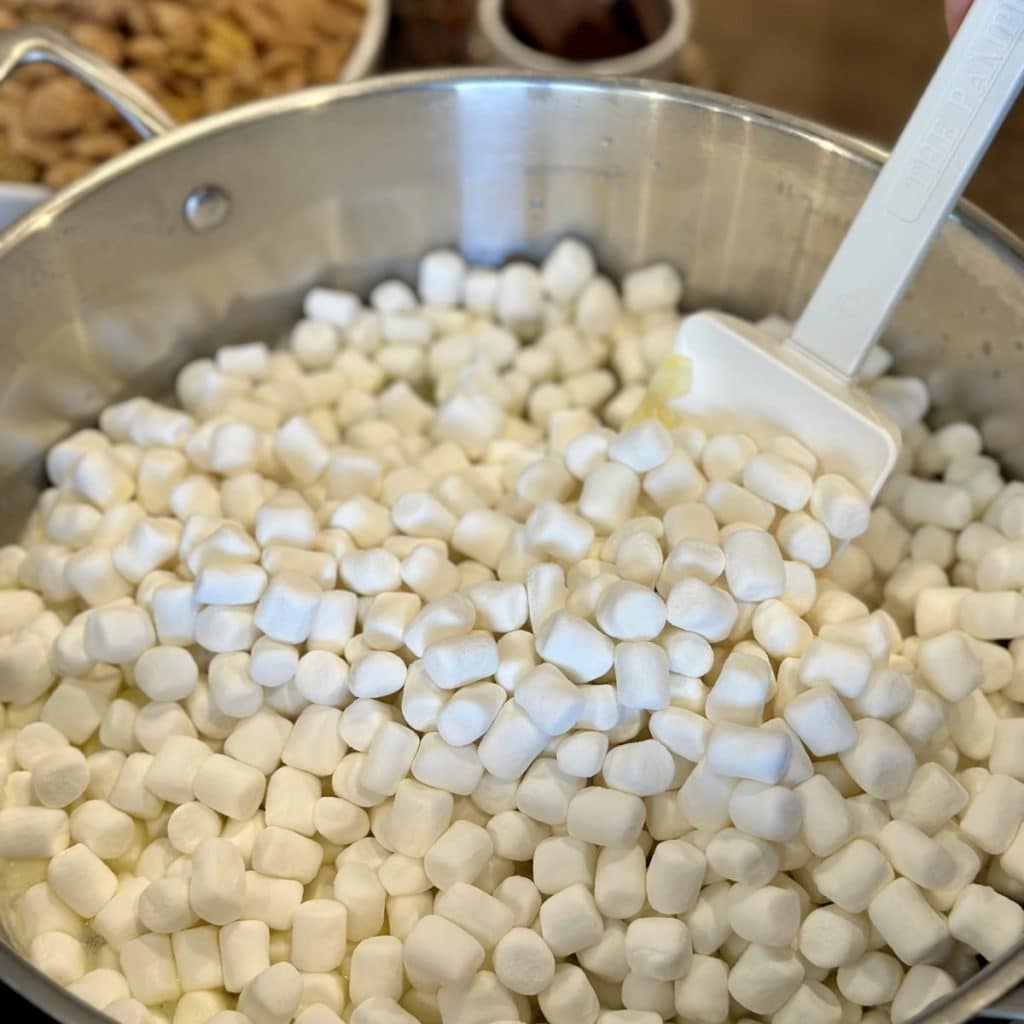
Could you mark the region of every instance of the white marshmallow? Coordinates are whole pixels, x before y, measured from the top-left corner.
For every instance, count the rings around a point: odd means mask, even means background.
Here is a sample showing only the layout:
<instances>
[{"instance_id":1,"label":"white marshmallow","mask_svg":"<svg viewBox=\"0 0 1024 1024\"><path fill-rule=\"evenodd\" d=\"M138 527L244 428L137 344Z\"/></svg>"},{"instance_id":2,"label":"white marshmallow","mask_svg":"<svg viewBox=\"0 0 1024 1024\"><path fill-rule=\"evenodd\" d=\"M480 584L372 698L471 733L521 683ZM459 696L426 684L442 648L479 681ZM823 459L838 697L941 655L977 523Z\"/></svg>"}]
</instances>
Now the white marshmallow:
<instances>
[{"instance_id":1,"label":"white marshmallow","mask_svg":"<svg viewBox=\"0 0 1024 1024\"><path fill-rule=\"evenodd\" d=\"M911 965L929 960L942 950L949 934L946 920L928 905L919 889L909 879L899 878L882 888L873 898L867 910L871 922L891 949L904 963Z\"/></svg>"},{"instance_id":2,"label":"white marshmallow","mask_svg":"<svg viewBox=\"0 0 1024 1024\"><path fill-rule=\"evenodd\" d=\"M734 829L723 829L712 838L707 847L706 854L708 866L724 877L750 885L764 885L776 874L779 864L778 854L774 846L767 842Z\"/></svg>"},{"instance_id":3,"label":"white marshmallow","mask_svg":"<svg viewBox=\"0 0 1024 1024\"><path fill-rule=\"evenodd\" d=\"M542 903L539 914L541 936L555 955L564 957L595 944L600 938L603 931L603 923L589 890L581 884L576 884L550 897Z\"/></svg>"},{"instance_id":4,"label":"white marshmallow","mask_svg":"<svg viewBox=\"0 0 1024 1024\"><path fill-rule=\"evenodd\" d=\"M62 809L52 809L34 806L9 807L0 810L0 856L10 860L31 860L52 858L68 848L70 841L70 831L67 813Z\"/></svg>"},{"instance_id":5,"label":"white marshmallow","mask_svg":"<svg viewBox=\"0 0 1024 1024\"><path fill-rule=\"evenodd\" d=\"M797 785L795 789L800 798L803 810L803 841L817 857L827 857L853 838L854 824L845 800L828 778L821 774L816 774Z\"/></svg>"},{"instance_id":6,"label":"white marshmallow","mask_svg":"<svg viewBox=\"0 0 1024 1024\"><path fill-rule=\"evenodd\" d=\"M897 872L926 889L941 889L953 880L955 869L954 860L941 845L911 824L896 820L887 824L878 834L877 844L890 861Z\"/></svg>"},{"instance_id":7,"label":"white marshmallow","mask_svg":"<svg viewBox=\"0 0 1024 1024\"><path fill-rule=\"evenodd\" d=\"M729 798L729 816L736 827L749 834L776 842L788 842L794 839L799 832L802 820L802 805L798 796L790 790L782 786L767 786L758 782L744 781L738 784Z\"/></svg>"},{"instance_id":8,"label":"white marshmallow","mask_svg":"<svg viewBox=\"0 0 1024 1024\"><path fill-rule=\"evenodd\" d=\"M824 895L842 909L852 913L858 913L866 910L874 896L895 877L892 868L875 846L863 839L855 839L821 862L813 870L812 875L815 884Z\"/></svg>"},{"instance_id":9,"label":"white marshmallow","mask_svg":"<svg viewBox=\"0 0 1024 1024\"><path fill-rule=\"evenodd\" d=\"M855 963L867 951L869 938L869 927L866 917L854 915L837 907L820 907L811 911L800 926L799 949L802 956L811 963L821 968L830 969Z\"/></svg>"},{"instance_id":10,"label":"white marshmallow","mask_svg":"<svg viewBox=\"0 0 1024 1024\"><path fill-rule=\"evenodd\" d=\"M624 744L612 748L605 757L602 770L606 784L615 789L641 796L649 796L665 791L671 784L675 769L671 754L661 743L654 739Z\"/></svg>"},{"instance_id":11,"label":"white marshmallow","mask_svg":"<svg viewBox=\"0 0 1024 1024\"><path fill-rule=\"evenodd\" d=\"M675 1010L680 1016L697 1021L701 1024L716 1024L727 1019L729 1011L728 966L724 961L709 956L694 954L688 974L675 983L674 992Z\"/></svg>"},{"instance_id":12,"label":"white marshmallow","mask_svg":"<svg viewBox=\"0 0 1024 1024\"><path fill-rule=\"evenodd\" d=\"M865 532L869 526L870 507L863 494L848 480L836 474L824 474L815 480L810 501L810 509L813 515L824 524L831 536L839 540L850 540Z\"/></svg>"},{"instance_id":13,"label":"white marshmallow","mask_svg":"<svg viewBox=\"0 0 1024 1024\"><path fill-rule=\"evenodd\" d=\"M595 610L595 621L605 634L619 640L653 640L660 634L666 622L667 612L664 604L659 597L647 588L628 581L621 581L613 583L602 591Z\"/></svg>"},{"instance_id":14,"label":"white marshmallow","mask_svg":"<svg viewBox=\"0 0 1024 1024\"><path fill-rule=\"evenodd\" d=\"M752 943L742 952L729 973L728 992L743 1007L755 1013L764 1014L776 1014L800 987L804 977L804 969L799 959L789 949Z\"/></svg>"},{"instance_id":15,"label":"white marshmallow","mask_svg":"<svg viewBox=\"0 0 1024 1024\"><path fill-rule=\"evenodd\" d=\"M794 941L800 928L801 916L800 900L795 890L770 885L759 889L736 884L730 893L729 922L733 931L748 942L772 946L787 947Z\"/></svg>"},{"instance_id":16,"label":"white marshmallow","mask_svg":"<svg viewBox=\"0 0 1024 1024\"><path fill-rule=\"evenodd\" d=\"M760 723L764 706L768 699L773 684L771 665L762 657L734 650L726 659L705 702L704 713L712 723L729 722L741 725L755 726Z\"/></svg>"},{"instance_id":17,"label":"white marshmallow","mask_svg":"<svg viewBox=\"0 0 1024 1024\"><path fill-rule=\"evenodd\" d=\"M597 787L589 787L580 790L570 800L566 822L566 829L573 838L596 845L620 848L631 845L635 842L643 823L645 811L643 801L637 796L619 791Z\"/></svg>"},{"instance_id":18,"label":"white marshmallow","mask_svg":"<svg viewBox=\"0 0 1024 1024\"><path fill-rule=\"evenodd\" d=\"M206 838L196 847L192 855L192 873L189 885L189 901L193 910L204 920L214 925L224 925L239 919L242 914L246 894L245 863L237 847L227 839L217 838Z\"/></svg>"},{"instance_id":19,"label":"white marshmallow","mask_svg":"<svg viewBox=\"0 0 1024 1024\"><path fill-rule=\"evenodd\" d=\"M1024 817L1024 784L1008 776L993 774L984 780L979 790L971 796L967 808L960 821L960 829L964 836L986 853L996 854L1003 853L1009 846L1020 822Z\"/></svg>"},{"instance_id":20,"label":"white marshmallow","mask_svg":"<svg viewBox=\"0 0 1024 1024\"><path fill-rule=\"evenodd\" d=\"M402 942L393 936L383 935L364 939L357 944L352 952L349 970L349 997L354 1006L373 998L388 998L397 1000L401 997L403 985L402 964Z\"/></svg>"},{"instance_id":21,"label":"white marshmallow","mask_svg":"<svg viewBox=\"0 0 1024 1024\"><path fill-rule=\"evenodd\" d=\"M727 777L746 779L771 784L777 783L784 775L789 764L792 748L789 737L782 733L761 728L743 726L728 722L721 722L714 726L708 739L707 754L707 764L712 771Z\"/></svg>"},{"instance_id":22,"label":"white marshmallow","mask_svg":"<svg viewBox=\"0 0 1024 1024\"><path fill-rule=\"evenodd\" d=\"M648 866L646 880L648 902L659 914L686 914L695 907L705 876L707 863L704 854L690 843L680 839L660 842L655 848Z\"/></svg>"},{"instance_id":23,"label":"white marshmallow","mask_svg":"<svg viewBox=\"0 0 1024 1024\"><path fill-rule=\"evenodd\" d=\"M47 880L53 892L81 917L92 918L112 898L117 889L117 877L86 845L78 843L57 853L49 862L47 869Z\"/></svg>"},{"instance_id":24,"label":"white marshmallow","mask_svg":"<svg viewBox=\"0 0 1024 1024\"><path fill-rule=\"evenodd\" d=\"M422 976L442 985L464 985L483 963L485 950L469 933L444 917L430 914L420 920L406 938L403 949L403 960L407 970L413 970Z\"/></svg>"},{"instance_id":25,"label":"white marshmallow","mask_svg":"<svg viewBox=\"0 0 1024 1024\"><path fill-rule=\"evenodd\" d=\"M725 639L733 628L738 614L735 602L730 594L721 588L710 586L697 578L689 578L673 586L667 600L667 618L672 625L699 635L712 642L718 642Z\"/></svg>"},{"instance_id":26,"label":"white marshmallow","mask_svg":"<svg viewBox=\"0 0 1024 1024\"><path fill-rule=\"evenodd\" d=\"M261 804L265 791L266 782L262 773L251 766L221 754L213 754L202 762L195 775L193 787L196 798L218 812L230 818L242 820L252 817Z\"/></svg>"},{"instance_id":27,"label":"white marshmallow","mask_svg":"<svg viewBox=\"0 0 1024 1024\"><path fill-rule=\"evenodd\" d=\"M771 534L761 530L738 529L725 538L723 544L726 580L733 596L740 601L758 601L780 597L785 589L785 574L781 552Z\"/></svg>"},{"instance_id":28,"label":"white marshmallow","mask_svg":"<svg viewBox=\"0 0 1024 1024\"><path fill-rule=\"evenodd\" d=\"M858 735L852 719L843 704L827 685L811 686L787 702L784 712L785 720L815 757L824 757L849 749L857 742Z\"/></svg>"},{"instance_id":29,"label":"white marshmallow","mask_svg":"<svg viewBox=\"0 0 1024 1024\"><path fill-rule=\"evenodd\" d=\"M851 777L865 792L882 799L890 799L902 795L908 788L917 766L913 752L897 731L884 722L868 719L861 719L856 722L858 737L855 744L839 754L842 766Z\"/></svg>"}]
</instances>

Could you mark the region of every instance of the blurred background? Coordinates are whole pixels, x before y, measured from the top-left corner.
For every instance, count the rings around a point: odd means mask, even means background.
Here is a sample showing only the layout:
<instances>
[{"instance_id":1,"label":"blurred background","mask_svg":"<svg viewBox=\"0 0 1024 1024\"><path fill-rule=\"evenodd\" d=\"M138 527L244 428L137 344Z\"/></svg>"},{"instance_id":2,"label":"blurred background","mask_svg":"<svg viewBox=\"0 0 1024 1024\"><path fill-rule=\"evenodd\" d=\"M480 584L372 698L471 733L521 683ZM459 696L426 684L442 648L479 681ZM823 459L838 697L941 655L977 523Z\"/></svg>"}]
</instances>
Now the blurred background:
<instances>
[{"instance_id":1,"label":"blurred background","mask_svg":"<svg viewBox=\"0 0 1024 1024\"><path fill-rule=\"evenodd\" d=\"M700 85L805 116L874 141L892 144L948 45L941 0L694 0L693 39L681 58L680 77ZM472 0L394 0L395 17L387 54L390 66L415 66L458 63L473 55L468 33L475 5ZM968 191L968 196L1016 232L1024 236L1024 103L1017 104Z\"/></svg>"},{"instance_id":2,"label":"blurred background","mask_svg":"<svg viewBox=\"0 0 1024 1024\"><path fill-rule=\"evenodd\" d=\"M680 54L674 77L818 120L874 141L892 144L947 45L941 0L688 0L693 9L691 37ZM344 67L368 13L383 0L0 0L0 30L28 21L49 21L120 66L183 121L261 96L334 80ZM136 141L110 108L53 67L37 66L18 71L0 90L0 179L62 186ZM381 70L479 63L493 56L474 27L479 0L390 0L391 14ZM967 194L1018 234L1024 234L1024 103L1018 103ZM526 5L549 27L583 5L583 0L504 0ZM658 0L613 0L618 4L650 5Z\"/></svg>"}]
</instances>

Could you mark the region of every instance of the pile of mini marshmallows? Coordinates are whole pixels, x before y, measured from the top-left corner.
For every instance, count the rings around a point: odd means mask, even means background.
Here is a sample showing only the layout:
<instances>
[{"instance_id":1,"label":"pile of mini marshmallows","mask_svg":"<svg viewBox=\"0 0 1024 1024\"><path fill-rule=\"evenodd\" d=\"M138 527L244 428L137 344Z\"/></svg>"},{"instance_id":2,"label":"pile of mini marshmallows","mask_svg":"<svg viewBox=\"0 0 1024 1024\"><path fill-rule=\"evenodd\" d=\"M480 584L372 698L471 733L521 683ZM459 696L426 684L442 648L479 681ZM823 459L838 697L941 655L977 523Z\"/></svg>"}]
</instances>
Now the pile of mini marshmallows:
<instances>
[{"instance_id":1,"label":"pile of mini marshmallows","mask_svg":"<svg viewBox=\"0 0 1024 1024\"><path fill-rule=\"evenodd\" d=\"M50 480L21 545L0 549L0 697L3 703L1 848L11 930L37 968L124 1024L479 1024L541 1021L556 1024L904 1022L1024 935L1024 583L1024 484L1004 481L972 425L924 426L928 395L920 380L885 376L885 352L872 357L865 385L905 428L905 447L877 508L790 437L759 447L745 434L715 435L634 415L680 321L681 277L665 263L627 274L619 291L581 243L563 240L542 264L470 270L456 252L435 251L421 262L417 291L393 279L368 297L316 288L282 347L246 343L188 365L176 381L180 410L137 399L115 405L48 454Z\"/></svg>"}]
</instances>

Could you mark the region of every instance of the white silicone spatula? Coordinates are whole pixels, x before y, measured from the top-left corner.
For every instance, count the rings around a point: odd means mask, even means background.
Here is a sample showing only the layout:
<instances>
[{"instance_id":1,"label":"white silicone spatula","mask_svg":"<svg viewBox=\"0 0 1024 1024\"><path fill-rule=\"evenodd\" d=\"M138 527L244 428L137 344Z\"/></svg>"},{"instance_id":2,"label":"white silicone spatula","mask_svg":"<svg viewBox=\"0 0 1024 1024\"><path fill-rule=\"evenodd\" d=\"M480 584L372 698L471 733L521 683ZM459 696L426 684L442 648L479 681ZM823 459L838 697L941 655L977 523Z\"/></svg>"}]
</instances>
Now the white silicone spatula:
<instances>
[{"instance_id":1,"label":"white silicone spatula","mask_svg":"<svg viewBox=\"0 0 1024 1024\"><path fill-rule=\"evenodd\" d=\"M686 395L660 398L670 411L697 414L715 429L741 429L748 433L783 432L794 435L817 454L824 471L844 473L873 500L894 465L899 442L899 431L852 381L916 271L930 243L962 191L1024 82L1024 0L976 0L790 337L782 343L747 322L715 312L701 312L683 321L673 351L689 360L690 390Z\"/></svg>"}]
</instances>

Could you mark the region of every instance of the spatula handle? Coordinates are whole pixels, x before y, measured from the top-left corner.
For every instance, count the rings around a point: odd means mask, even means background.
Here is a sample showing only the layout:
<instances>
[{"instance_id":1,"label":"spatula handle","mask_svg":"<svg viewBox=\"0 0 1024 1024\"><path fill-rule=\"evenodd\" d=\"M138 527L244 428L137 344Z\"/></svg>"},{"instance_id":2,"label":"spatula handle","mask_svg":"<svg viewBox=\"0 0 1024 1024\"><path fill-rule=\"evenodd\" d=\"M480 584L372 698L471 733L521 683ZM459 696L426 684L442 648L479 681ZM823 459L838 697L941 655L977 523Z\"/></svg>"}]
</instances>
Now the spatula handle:
<instances>
[{"instance_id":1,"label":"spatula handle","mask_svg":"<svg viewBox=\"0 0 1024 1024\"><path fill-rule=\"evenodd\" d=\"M961 193L1024 83L1024 0L976 0L798 322L791 340L847 378L854 376L908 286L931 241Z\"/></svg>"}]
</instances>

